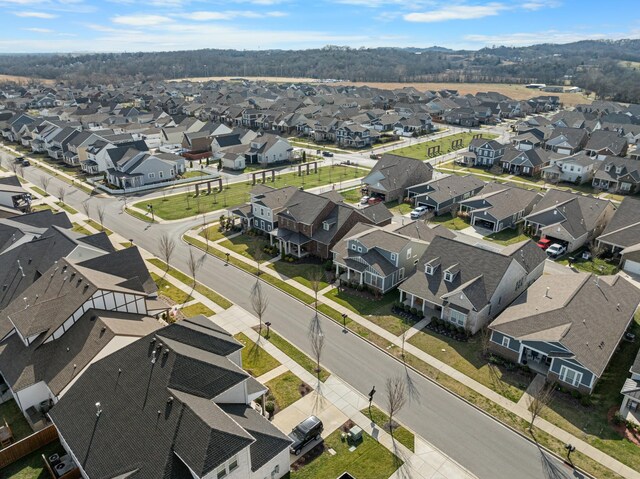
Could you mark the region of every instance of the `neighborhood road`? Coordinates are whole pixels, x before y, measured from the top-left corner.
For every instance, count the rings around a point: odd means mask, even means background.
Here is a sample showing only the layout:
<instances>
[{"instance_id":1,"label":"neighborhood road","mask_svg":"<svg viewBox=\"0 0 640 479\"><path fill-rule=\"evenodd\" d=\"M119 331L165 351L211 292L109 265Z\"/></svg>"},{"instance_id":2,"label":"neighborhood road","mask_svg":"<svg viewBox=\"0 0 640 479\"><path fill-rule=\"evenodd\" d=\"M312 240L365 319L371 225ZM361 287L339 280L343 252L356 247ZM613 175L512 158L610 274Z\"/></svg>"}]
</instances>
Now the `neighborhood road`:
<instances>
[{"instance_id":1,"label":"neighborhood road","mask_svg":"<svg viewBox=\"0 0 640 479\"><path fill-rule=\"evenodd\" d=\"M568 478L573 476L562 463L540 451L537 447L425 378L405 368L397 361L353 334L342 332L342 328L330 320L322 317L322 325L326 339L322 362L330 370L365 395L374 384L378 391L375 401L384 407L384 383L387 377L403 374L412 383L413 399L397 416L400 420L481 479L523 479ZM98 203L106 210L104 225L152 253L158 254L158 238L165 232L178 240L183 233L203 220L188 220L167 224L146 224L122 212L123 204L122 198L97 198L90 199L92 216L96 217ZM264 284L269 300L269 306L264 317L278 333L304 351L310 353L307 329L313 314L312 309L269 285ZM247 311L252 311L249 299L249 291L256 278L211 256L205 256L198 280L219 292ZM60 187L67 188L65 202L82 212L81 203L88 197L85 193L62 182L54 177L48 191L55 192ZM187 262L190 247L179 240L171 265L188 272ZM29 166L24 172L26 178L37 185L43 172Z\"/></svg>"}]
</instances>

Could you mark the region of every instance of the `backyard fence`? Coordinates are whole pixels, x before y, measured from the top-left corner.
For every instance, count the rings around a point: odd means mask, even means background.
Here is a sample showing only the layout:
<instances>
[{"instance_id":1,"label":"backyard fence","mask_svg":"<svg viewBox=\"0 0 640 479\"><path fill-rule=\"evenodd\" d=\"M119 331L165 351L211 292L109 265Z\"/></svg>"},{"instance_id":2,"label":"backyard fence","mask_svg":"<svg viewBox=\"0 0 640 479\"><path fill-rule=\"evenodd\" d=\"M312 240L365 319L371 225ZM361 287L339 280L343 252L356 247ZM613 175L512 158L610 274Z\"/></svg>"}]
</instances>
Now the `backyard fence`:
<instances>
[{"instance_id":1,"label":"backyard fence","mask_svg":"<svg viewBox=\"0 0 640 479\"><path fill-rule=\"evenodd\" d=\"M1 450L0 451L0 469L1 469L17 461L25 456L58 439L58 435L57 430L53 424Z\"/></svg>"}]
</instances>

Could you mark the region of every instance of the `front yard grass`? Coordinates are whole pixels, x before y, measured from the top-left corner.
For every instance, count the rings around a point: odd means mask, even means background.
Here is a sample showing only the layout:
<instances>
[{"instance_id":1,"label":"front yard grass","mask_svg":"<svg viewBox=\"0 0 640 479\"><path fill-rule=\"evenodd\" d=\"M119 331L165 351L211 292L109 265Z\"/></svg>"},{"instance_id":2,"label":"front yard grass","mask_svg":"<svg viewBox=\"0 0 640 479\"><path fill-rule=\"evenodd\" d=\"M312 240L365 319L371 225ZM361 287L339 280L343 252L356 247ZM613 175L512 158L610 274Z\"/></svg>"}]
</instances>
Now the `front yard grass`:
<instances>
[{"instance_id":1,"label":"front yard grass","mask_svg":"<svg viewBox=\"0 0 640 479\"><path fill-rule=\"evenodd\" d=\"M398 200L384 204L394 215L404 215L409 213L414 209L411 205L403 202L399 204Z\"/></svg>"},{"instance_id":2,"label":"front yard grass","mask_svg":"<svg viewBox=\"0 0 640 479\"><path fill-rule=\"evenodd\" d=\"M469 223L463 219L457 216L453 216L449 213L437 216L435 216L429 219L429 223L439 224L449 229L458 230L464 229L468 227Z\"/></svg>"},{"instance_id":3,"label":"front yard grass","mask_svg":"<svg viewBox=\"0 0 640 479\"><path fill-rule=\"evenodd\" d=\"M242 343L244 347L241 352L243 369L256 378L280 366L280 363L261 347L249 338L243 333L239 333L234 336L236 340Z\"/></svg>"},{"instance_id":4,"label":"front yard grass","mask_svg":"<svg viewBox=\"0 0 640 479\"><path fill-rule=\"evenodd\" d=\"M10 400L0 405L0 422L4 425L5 419L12 431L15 441L18 441L32 434L33 432L27 421L22 413L15 400Z\"/></svg>"},{"instance_id":5,"label":"front yard grass","mask_svg":"<svg viewBox=\"0 0 640 479\"><path fill-rule=\"evenodd\" d=\"M304 387L306 391L312 389L300 380L296 375L289 371L284 373L269 381L265 384L269 389L269 395L271 395L276 404L276 410L281 411L289 406L304 396L300 392L302 387Z\"/></svg>"},{"instance_id":6,"label":"front yard grass","mask_svg":"<svg viewBox=\"0 0 640 479\"><path fill-rule=\"evenodd\" d=\"M150 223L157 223L157 221L153 220L151 215L148 213L142 213L136 210L129 208L125 208L125 212L133 217L145 222Z\"/></svg>"},{"instance_id":7,"label":"front yard grass","mask_svg":"<svg viewBox=\"0 0 640 479\"><path fill-rule=\"evenodd\" d=\"M93 234L93 233L83 226L77 223L72 223L72 231L73 231L80 234L88 236Z\"/></svg>"},{"instance_id":8,"label":"front yard grass","mask_svg":"<svg viewBox=\"0 0 640 479\"><path fill-rule=\"evenodd\" d=\"M640 470L640 448L629 441L621 437L609 425L607 416L609 411L620 406L622 399L620 390L624 382L629 376L629 370L634 361L640 347L640 343L637 338L635 342L623 341L609 363L608 367L597 384L590 398L591 405L585 405L579 400L566 393L556 392L554 399L549 406L540 415L557 426L579 437L599 449L636 470ZM640 338L640 313L637 313L630 331Z\"/></svg>"},{"instance_id":9,"label":"front yard grass","mask_svg":"<svg viewBox=\"0 0 640 479\"><path fill-rule=\"evenodd\" d=\"M384 315L389 314L392 303L399 300L399 293L395 290L387 293L377 300L373 300L369 295L359 295L349 292L348 290L335 288L324 294L324 296L338 303L356 313L362 316L375 315Z\"/></svg>"},{"instance_id":10,"label":"front yard grass","mask_svg":"<svg viewBox=\"0 0 640 479\"><path fill-rule=\"evenodd\" d=\"M151 272L151 276L155 282L158 288L160 294L166 297L175 303L180 304L193 300L191 296L178 288L165 279L156 274Z\"/></svg>"},{"instance_id":11,"label":"front yard grass","mask_svg":"<svg viewBox=\"0 0 640 479\"><path fill-rule=\"evenodd\" d=\"M70 206L58 200L57 205L60 207L70 214L76 214L79 212Z\"/></svg>"},{"instance_id":12,"label":"front yard grass","mask_svg":"<svg viewBox=\"0 0 640 479\"><path fill-rule=\"evenodd\" d=\"M436 156L455 151L468 147L471 141L478 132L462 132L440 138L393 150L388 153L420 160L427 160L427 149L430 147L440 146L440 152ZM482 133L483 139L490 139L497 138L497 135ZM451 146L452 142L461 139L463 144L452 149Z\"/></svg>"},{"instance_id":13,"label":"front yard grass","mask_svg":"<svg viewBox=\"0 0 640 479\"><path fill-rule=\"evenodd\" d=\"M324 382L330 375L323 367L318 375L316 369L316 363L308 356L283 338L271 330L268 337L266 328L263 328L261 333L266 339L295 362L314 376L319 377L320 381Z\"/></svg>"},{"instance_id":14,"label":"front yard grass","mask_svg":"<svg viewBox=\"0 0 640 479\"><path fill-rule=\"evenodd\" d=\"M248 201L250 192L253 188L250 182L244 181L227 185L223 192L209 196L205 194L200 196L199 209L193 191L164 197L137 203L133 206L145 210L147 204L152 204L157 217L167 220L180 219L213 211L241 205ZM297 171L286 173L277 173L275 182L266 181L265 185L277 188L288 186L303 187L307 189L325 185L343 180L353 179L364 176L368 171L368 169L339 165L318 168L318 173L304 174L299 177Z\"/></svg>"},{"instance_id":15,"label":"front yard grass","mask_svg":"<svg viewBox=\"0 0 640 479\"><path fill-rule=\"evenodd\" d=\"M207 234L208 236L208 242L214 242L224 238L234 233L232 232L224 232L219 231L221 225L217 222L206 226L207 227L199 232L198 235L207 241Z\"/></svg>"},{"instance_id":16,"label":"front yard grass","mask_svg":"<svg viewBox=\"0 0 640 479\"><path fill-rule=\"evenodd\" d=\"M37 450L13 463L0 471L0 477L15 479L49 479L50 475L46 469L42 458L42 454L47 458L56 452L61 456L66 453L60 442L57 440Z\"/></svg>"},{"instance_id":17,"label":"front yard grass","mask_svg":"<svg viewBox=\"0 0 640 479\"><path fill-rule=\"evenodd\" d=\"M461 342L424 329L413 336L408 340L409 343L498 393L515 402L521 398L531 378L517 369L509 371L502 367L491 365L482 357L482 340L479 333L472 337L466 342Z\"/></svg>"},{"instance_id":18,"label":"front yard grass","mask_svg":"<svg viewBox=\"0 0 640 479\"><path fill-rule=\"evenodd\" d=\"M326 272L323 266L318 264L299 262L289 263L281 260L270 264L267 267L302 284L307 287L312 289L310 278L315 271L319 271L322 275L323 280L319 283L319 291L329 286L326 280Z\"/></svg>"},{"instance_id":19,"label":"front yard grass","mask_svg":"<svg viewBox=\"0 0 640 479\"><path fill-rule=\"evenodd\" d=\"M181 309L181 313L187 318L199 315L203 315L209 317L215 314L215 312L203 304L198 302L185 307Z\"/></svg>"},{"instance_id":20,"label":"front yard grass","mask_svg":"<svg viewBox=\"0 0 640 479\"><path fill-rule=\"evenodd\" d=\"M306 458L301 458L292 466L291 479L331 479L339 477L342 473L347 472L357 479L387 479L403 462L369 435L363 432L363 439L353 452L349 451L350 444L341 439L342 430L338 429L326 438L324 442L324 451L318 456L310 459L308 463L302 463ZM335 451L335 455L329 454L328 449Z\"/></svg>"},{"instance_id":21,"label":"front yard grass","mask_svg":"<svg viewBox=\"0 0 640 479\"><path fill-rule=\"evenodd\" d=\"M485 239L505 246L513 244L530 239L528 236L521 233L516 229L508 228L499 232L486 236Z\"/></svg>"},{"instance_id":22,"label":"front yard grass","mask_svg":"<svg viewBox=\"0 0 640 479\"><path fill-rule=\"evenodd\" d=\"M243 233L218 243L220 246L239 254L252 260L263 262L268 259L270 259L270 256L262 251L263 247L268 245L269 243L264 237L256 236L252 236Z\"/></svg>"},{"instance_id":23,"label":"front yard grass","mask_svg":"<svg viewBox=\"0 0 640 479\"><path fill-rule=\"evenodd\" d=\"M558 261L560 264L567 265L569 264L569 257L573 257L574 261L570 265L577 270L598 275L614 275L619 269L617 265L608 262L601 258L597 258L593 257L589 260L585 260L581 257L583 250L579 250L568 255L566 255Z\"/></svg>"},{"instance_id":24,"label":"front yard grass","mask_svg":"<svg viewBox=\"0 0 640 479\"><path fill-rule=\"evenodd\" d=\"M368 417L380 428L391 434L389 420L389 416L381 410L374 406L370 408L366 408L360 411L363 414ZM411 451L414 451L414 447L415 437L413 433L404 427L400 425L394 420L392 437Z\"/></svg>"},{"instance_id":25,"label":"front yard grass","mask_svg":"<svg viewBox=\"0 0 640 479\"><path fill-rule=\"evenodd\" d=\"M353 189L352 189L340 191L341 196L344 198L345 202L352 203L359 203L359 202L363 195L362 194L360 190L360 188L355 188Z\"/></svg>"}]
</instances>

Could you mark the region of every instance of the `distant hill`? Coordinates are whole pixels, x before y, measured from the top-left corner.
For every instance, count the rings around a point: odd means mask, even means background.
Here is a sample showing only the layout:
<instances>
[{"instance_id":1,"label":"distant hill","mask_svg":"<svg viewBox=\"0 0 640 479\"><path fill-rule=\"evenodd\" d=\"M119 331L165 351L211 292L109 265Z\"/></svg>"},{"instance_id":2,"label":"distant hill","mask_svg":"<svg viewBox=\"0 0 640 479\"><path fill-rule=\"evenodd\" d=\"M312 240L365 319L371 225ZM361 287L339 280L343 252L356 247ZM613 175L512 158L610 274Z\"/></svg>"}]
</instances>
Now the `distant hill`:
<instances>
[{"instance_id":1,"label":"distant hill","mask_svg":"<svg viewBox=\"0 0 640 479\"><path fill-rule=\"evenodd\" d=\"M248 51L206 49L202 50L170 52L37 55L0 55L0 74L70 81L79 84L90 82L117 82L127 79L146 80L211 76L332 78L369 82L460 82L572 84L594 92L601 98L608 98L624 102L640 102L640 40L596 41L589 40L566 44L543 44L525 47L507 47L485 48L478 51L454 51L439 46L402 48L353 48L331 45L319 49Z\"/></svg>"}]
</instances>

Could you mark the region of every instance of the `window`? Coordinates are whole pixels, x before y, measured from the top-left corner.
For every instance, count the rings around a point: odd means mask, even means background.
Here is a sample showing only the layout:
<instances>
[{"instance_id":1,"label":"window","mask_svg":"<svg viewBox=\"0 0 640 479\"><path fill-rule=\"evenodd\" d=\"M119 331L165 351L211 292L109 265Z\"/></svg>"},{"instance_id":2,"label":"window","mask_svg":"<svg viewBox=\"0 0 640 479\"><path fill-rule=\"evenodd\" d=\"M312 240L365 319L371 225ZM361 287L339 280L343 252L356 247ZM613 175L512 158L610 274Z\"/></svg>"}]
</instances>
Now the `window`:
<instances>
[{"instance_id":1,"label":"window","mask_svg":"<svg viewBox=\"0 0 640 479\"><path fill-rule=\"evenodd\" d=\"M426 266L425 264L425 273L429 275L432 275L434 273L434 269L433 266L427 264Z\"/></svg>"},{"instance_id":2,"label":"window","mask_svg":"<svg viewBox=\"0 0 640 479\"><path fill-rule=\"evenodd\" d=\"M391 253L390 257L391 261L395 261L396 259L396 255L395 253Z\"/></svg>"},{"instance_id":3,"label":"window","mask_svg":"<svg viewBox=\"0 0 640 479\"><path fill-rule=\"evenodd\" d=\"M357 250L358 252L362 252L363 250L361 246L358 246Z\"/></svg>"},{"instance_id":4,"label":"window","mask_svg":"<svg viewBox=\"0 0 640 479\"><path fill-rule=\"evenodd\" d=\"M450 320L451 322L460 326L464 327L465 323L466 323L467 315L456 310L452 309L450 309Z\"/></svg>"},{"instance_id":5,"label":"window","mask_svg":"<svg viewBox=\"0 0 640 479\"><path fill-rule=\"evenodd\" d=\"M171 169L170 170L170 175L173 176L175 175L175 172L173 168Z\"/></svg>"},{"instance_id":6,"label":"window","mask_svg":"<svg viewBox=\"0 0 640 479\"><path fill-rule=\"evenodd\" d=\"M559 377L561 381L565 382L574 386L578 386L582 379L583 374L568 367L563 365L560 369L560 373Z\"/></svg>"},{"instance_id":7,"label":"window","mask_svg":"<svg viewBox=\"0 0 640 479\"><path fill-rule=\"evenodd\" d=\"M155 178L155 173L149 173L148 176L148 178L152 179Z\"/></svg>"},{"instance_id":8,"label":"window","mask_svg":"<svg viewBox=\"0 0 640 479\"><path fill-rule=\"evenodd\" d=\"M445 281L450 282L452 282L454 278L455 275L452 273L448 271L446 271L444 277Z\"/></svg>"},{"instance_id":9,"label":"window","mask_svg":"<svg viewBox=\"0 0 640 479\"><path fill-rule=\"evenodd\" d=\"M502 338L502 346L506 348L509 348L510 346L510 338L505 336L505 337Z\"/></svg>"},{"instance_id":10,"label":"window","mask_svg":"<svg viewBox=\"0 0 640 479\"><path fill-rule=\"evenodd\" d=\"M229 463L229 473L237 468L238 468L238 462L237 457L233 457Z\"/></svg>"},{"instance_id":11,"label":"window","mask_svg":"<svg viewBox=\"0 0 640 479\"><path fill-rule=\"evenodd\" d=\"M163 171L160 171L159 174L159 178L163 178L164 176L164 175Z\"/></svg>"},{"instance_id":12,"label":"window","mask_svg":"<svg viewBox=\"0 0 640 479\"><path fill-rule=\"evenodd\" d=\"M217 472L217 479L221 479L227 476L226 466L222 466Z\"/></svg>"},{"instance_id":13,"label":"window","mask_svg":"<svg viewBox=\"0 0 640 479\"><path fill-rule=\"evenodd\" d=\"M406 258L408 259L410 258L412 253L412 249L410 247L407 251L407 255Z\"/></svg>"},{"instance_id":14,"label":"window","mask_svg":"<svg viewBox=\"0 0 640 479\"><path fill-rule=\"evenodd\" d=\"M357 247L355 243L352 243L351 248L352 250L356 250Z\"/></svg>"}]
</instances>

